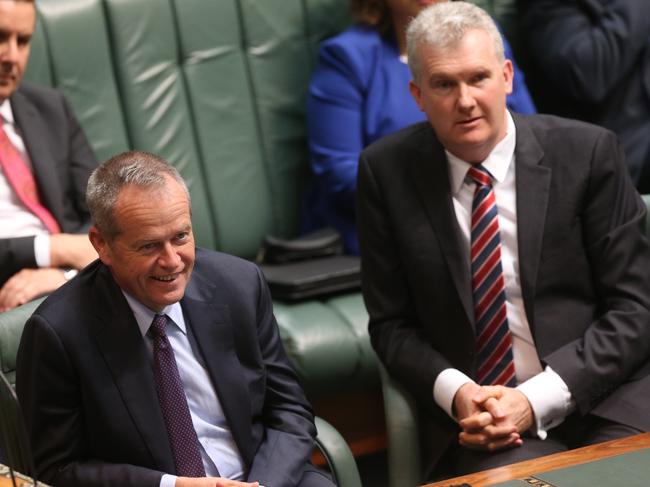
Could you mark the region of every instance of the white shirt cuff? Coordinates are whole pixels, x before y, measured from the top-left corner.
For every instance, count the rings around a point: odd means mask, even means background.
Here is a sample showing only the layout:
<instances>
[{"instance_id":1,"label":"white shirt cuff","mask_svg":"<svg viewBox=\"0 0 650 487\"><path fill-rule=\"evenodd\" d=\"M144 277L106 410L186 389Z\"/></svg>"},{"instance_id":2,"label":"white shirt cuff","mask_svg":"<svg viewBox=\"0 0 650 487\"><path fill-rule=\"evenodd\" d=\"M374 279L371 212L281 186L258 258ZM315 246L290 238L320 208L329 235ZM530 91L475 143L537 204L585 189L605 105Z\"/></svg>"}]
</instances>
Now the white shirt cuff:
<instances>
[{"instance_id":1,"label":"white shirt cuff","mask_svg":"<svg viewBox=\"0 0 650 487\"><path fill-rule=\"evenodd\" d=\"M175 487L177 476L172 475L168 474L163 474L162 479L161 477L160 486L158 487Z\"/></svg>"},{"instance_id":2,"label":"white shirt cuff","mask_svg":"<svg viewBox=\"0 0 650 487\"><path fill-rule=\"evenodd\" d=\"M457 369L450 368L444 370L439 374L434 383L433 394L435 403L441 408L455 421L457 421L453 414L453 400L458 390L463 385L469 382L474 382L472 379Z\"/></svg>"},{"instance_id":3,"label":"white shirt cuff","mask_svg":"<svg viewBox=\"0 0 650 487\"><path fill-rule=\"evenodd\" d=\"M562 423L568 414L572 412L575 407L571 394L566 384L559 375L548 366L545 370L524 382L517 387L528 399L535 417L535 424L531 430L542 440L546 439L548 430Z\"/></svg>"},{"instance_id":4,"label":"white shirt cuff","mask_svg":"<svg viewBox=\"0 0 650 487\"><path fill-rule=\"evenodd\" d=\"M35 236L34 241L34 250L35 260L38 267L51 267L50 246L50 236L47 234L40 234Z\"/></svg>"}]
</instances>

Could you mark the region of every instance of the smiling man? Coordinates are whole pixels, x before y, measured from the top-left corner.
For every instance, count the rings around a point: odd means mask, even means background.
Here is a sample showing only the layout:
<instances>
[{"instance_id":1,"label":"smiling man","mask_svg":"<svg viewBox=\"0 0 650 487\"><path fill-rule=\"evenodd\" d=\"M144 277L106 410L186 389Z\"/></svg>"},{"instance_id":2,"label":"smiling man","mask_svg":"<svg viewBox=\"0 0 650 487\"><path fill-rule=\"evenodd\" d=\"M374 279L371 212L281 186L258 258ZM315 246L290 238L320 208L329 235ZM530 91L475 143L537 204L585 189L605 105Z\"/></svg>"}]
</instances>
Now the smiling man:
<instances>
[{"instance_id":1,"label":"smiling man","mask_svg":"<svg viewBox=\"0 0 650 487\"><path fill-rule=\"evenodd\" d=\"M89 213L85 203L85 190L88 177L98 163L70 107L61 93L49 88L35 86L21 81L29 59L32 36L36 20L36 10L33 0L0 0L0 222L0 311L12 308L55 289L97 257L85 234L89 225Z\"/></svg>"},{"instance_id":2,"label":"smiling man","mask_svg":"<svg viewBox=\"0 0 650 487\"><path fill-rule=\"evenodd\" d=\"M373 346L390 373L418 400L431 448L428 460L430 477L458 475L649 430L650 362L650 249L644 233L646 210L627 173L621 148L612 132L588 124L547 116L518 116L506 110L506 97L513 87L512 63L504 58L502 40L491 18L479 8L466 2L449 2L426 8L409 26L407 36L412 95L428 120L376 142L362 153L359 166L357 208L364 299L369 313L369 330Z\"/></svg>"},{"instance_id":3,"label":"smiling man","mask_svg":"<svg viewBox=\"0 0 650 487\"><path fill-rule=\"evenodd\" d=\"M245 487L333 487L332 483L309 463L315 432L312 411L284 354L266 283L256 265L232 256L195 248L192 230L190 196L178 171L152 154L131 151L108 160L91 175L86 193L93 223L88 235L100 259L82 271L77 278L48 297L26 324L17 358L17 392L25 415L39 479L58 486Z\"/></svg>"}]
</instances>

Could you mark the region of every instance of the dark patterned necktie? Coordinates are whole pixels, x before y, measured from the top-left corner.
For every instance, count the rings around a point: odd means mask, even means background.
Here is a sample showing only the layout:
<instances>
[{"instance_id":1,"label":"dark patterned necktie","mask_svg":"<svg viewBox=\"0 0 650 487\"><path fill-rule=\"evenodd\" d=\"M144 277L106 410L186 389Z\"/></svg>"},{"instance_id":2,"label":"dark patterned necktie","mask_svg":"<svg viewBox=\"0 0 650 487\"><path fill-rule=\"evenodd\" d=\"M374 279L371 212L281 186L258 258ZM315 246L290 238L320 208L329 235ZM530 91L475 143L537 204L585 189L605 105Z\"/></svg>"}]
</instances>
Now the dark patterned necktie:
<instances>
[{"instance_id":1,"label":"dark patterned necktie","mask_svg":"<svg viewBox=\"0 0 650 487\"><path fill-rule=\"evenodd\" d=\"M488 385L504 385L512 387L516 385L515 369L512 351L512 341L506 313L506 302L505 283L502 268L500 235L496 202L490 173L481 165L470 167L468 174L477 183L472 206L471 231L471 267L478 356L478 383Z\"/></svg>"},{"instance_id":2,"label":"dark patterned necktie","mask_svg":"<svg viewBox=\"0 0 650 487\"><path fill-rule=\"evenodd\" d=\"M173 454L177 475L188 477L205 477L205 472L201 457L198 438L194 428L172 348L166 334L165 329L168 320L166 315L156 315L150 328L154 339L154 374L158 396Z\"/></svg>"}]
</instances>

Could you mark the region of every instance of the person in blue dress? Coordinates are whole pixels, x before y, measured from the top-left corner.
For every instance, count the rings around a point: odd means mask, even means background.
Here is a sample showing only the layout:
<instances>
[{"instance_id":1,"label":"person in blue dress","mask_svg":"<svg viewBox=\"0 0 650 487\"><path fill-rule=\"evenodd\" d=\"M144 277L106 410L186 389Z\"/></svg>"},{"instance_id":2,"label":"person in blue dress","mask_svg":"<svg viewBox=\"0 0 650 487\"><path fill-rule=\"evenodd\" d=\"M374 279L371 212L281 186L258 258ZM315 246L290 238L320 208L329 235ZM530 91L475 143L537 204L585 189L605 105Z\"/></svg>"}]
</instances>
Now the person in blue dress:
<instances>
[{"instance_id":1,"label":"person in blue dress","mask_svg":"<svg viewBox=\"0 0 650 487\"><path fill-rule=\"evenodd\" d=\"M408 22L427 6L442 0L351 0L351 6L356 23L339 34L325 41L320 47L318 63L311 80L307 103L307 117L312 183L306 198L303 231L309 231L328 226L337 229L342 235L347 253L358 254L355 215L355 195L358 157L362 149L377 139L412 124L425 120L425 115L417 107L409 92L408 86L411 76L407 66L405 32ZM523 75L516 65L513 90L506 102L510 109L519 113L535 113L536 109L524 82ZM513 60L511 47L505 41L505 56Z\"/></svg>"}]
</instances>

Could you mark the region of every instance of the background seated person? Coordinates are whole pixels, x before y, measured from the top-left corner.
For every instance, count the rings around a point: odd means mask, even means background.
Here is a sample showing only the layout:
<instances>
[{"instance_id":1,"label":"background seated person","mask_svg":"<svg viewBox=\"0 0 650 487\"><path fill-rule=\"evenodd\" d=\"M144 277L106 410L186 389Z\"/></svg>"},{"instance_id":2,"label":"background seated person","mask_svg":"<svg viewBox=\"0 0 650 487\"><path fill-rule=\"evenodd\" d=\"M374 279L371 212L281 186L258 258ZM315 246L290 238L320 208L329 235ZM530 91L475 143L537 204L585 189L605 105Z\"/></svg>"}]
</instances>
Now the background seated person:
<instances>
[{"instance_id":1,"label":"background seated person","mask_svg":"<svg viewBox=\"0 0 650 487\"><path fill-rule=\"evenodd\" d=\"M189 193L178 171L151 153L129 152L108 160L93 173L88 184L88 201L93 223L88 236L100 257L73 280L50 295L27 322L18 351L16 388L29 433L39 479L58 487L74 486L167 487L257 487L334 487L327 477L309 463L315 432L312 411L285 356L266 283L259 269L253 263L225 254L194 248Z\"/></svg>"},{"instance_id":2,"label":"background seated person","mask_svg":"<svg viewBox=\"0 0 650 487\"><path fill-rule=\"evenodd\" d=\"M7 310L55 289L71 276L64 268L80 269L97 257L85 234L77 236L77 232L86 232L89 226L89 214L85 201L86 183L91 172L98 164L72 111L62 95L53 90L20 83L29 57L31 37L34 31L36 16L34 2L29 0L0 0L0 222L0 311Z\"/></svg>"},{"instance_id":3,"label":"background seated person","mask_svg":"<svg viewBox=\"0 0 650 487\"><path fill-rule=\"evenodd\" d=\"M358 160L361 150L376 139L414 123L423 121L425 117L408 93L408 84L411 77L407 66L405 33L408 22L420 12L425 4L439 3L439 0L352 0L351 5L354 16L358 23L323 43L320 50L318 63L310 85L307 104L308 137L313 181L306 200L305 229L311 230L326 226L335 227L343 235L346 251L353 254L358 254L358 243L356 238L354 201ZM508 97L508 107L519 113L535 113L535 108L524 82L523 74L515 67L514 90ZM506 58L512 59L511 47L506 43Z\"/></svg>"},{"instance_id":4,"label":"background seated person","mask_svg":"<svg viewBox=\"0 0 650 487\"><path fill-rule=\"evenodd\" d=\"M543 111L586 121L603 126L618 134L625 150L628 169L641 194L650 192L650 2L645 0L518 0L522 18L522 31L531 55L531 87Z\"/></svg>"},{"instance_id":5,"label":"background seated person","mask_svg":"<svg viewBox=\"0 0 650 487\"><path fill-rule=\"evenodd\" d=\"M385 137L366 148L360 156L357 200L363 293L369 316L369 331L373 347L391 375L415 397L422 412L424 437L432 440L427 461L432 476L464 474L650 430L650 272L650 245L645 234L646 209L626 170L623 154L615 134L601 127L546 115L521 116L506 109L506 94L512 89L513 67L504 56L501 35L486 12L467 2L450 2L429 6L410 24L407 33L412 95L429 119Z\"/></svg>"}]
</instances>

